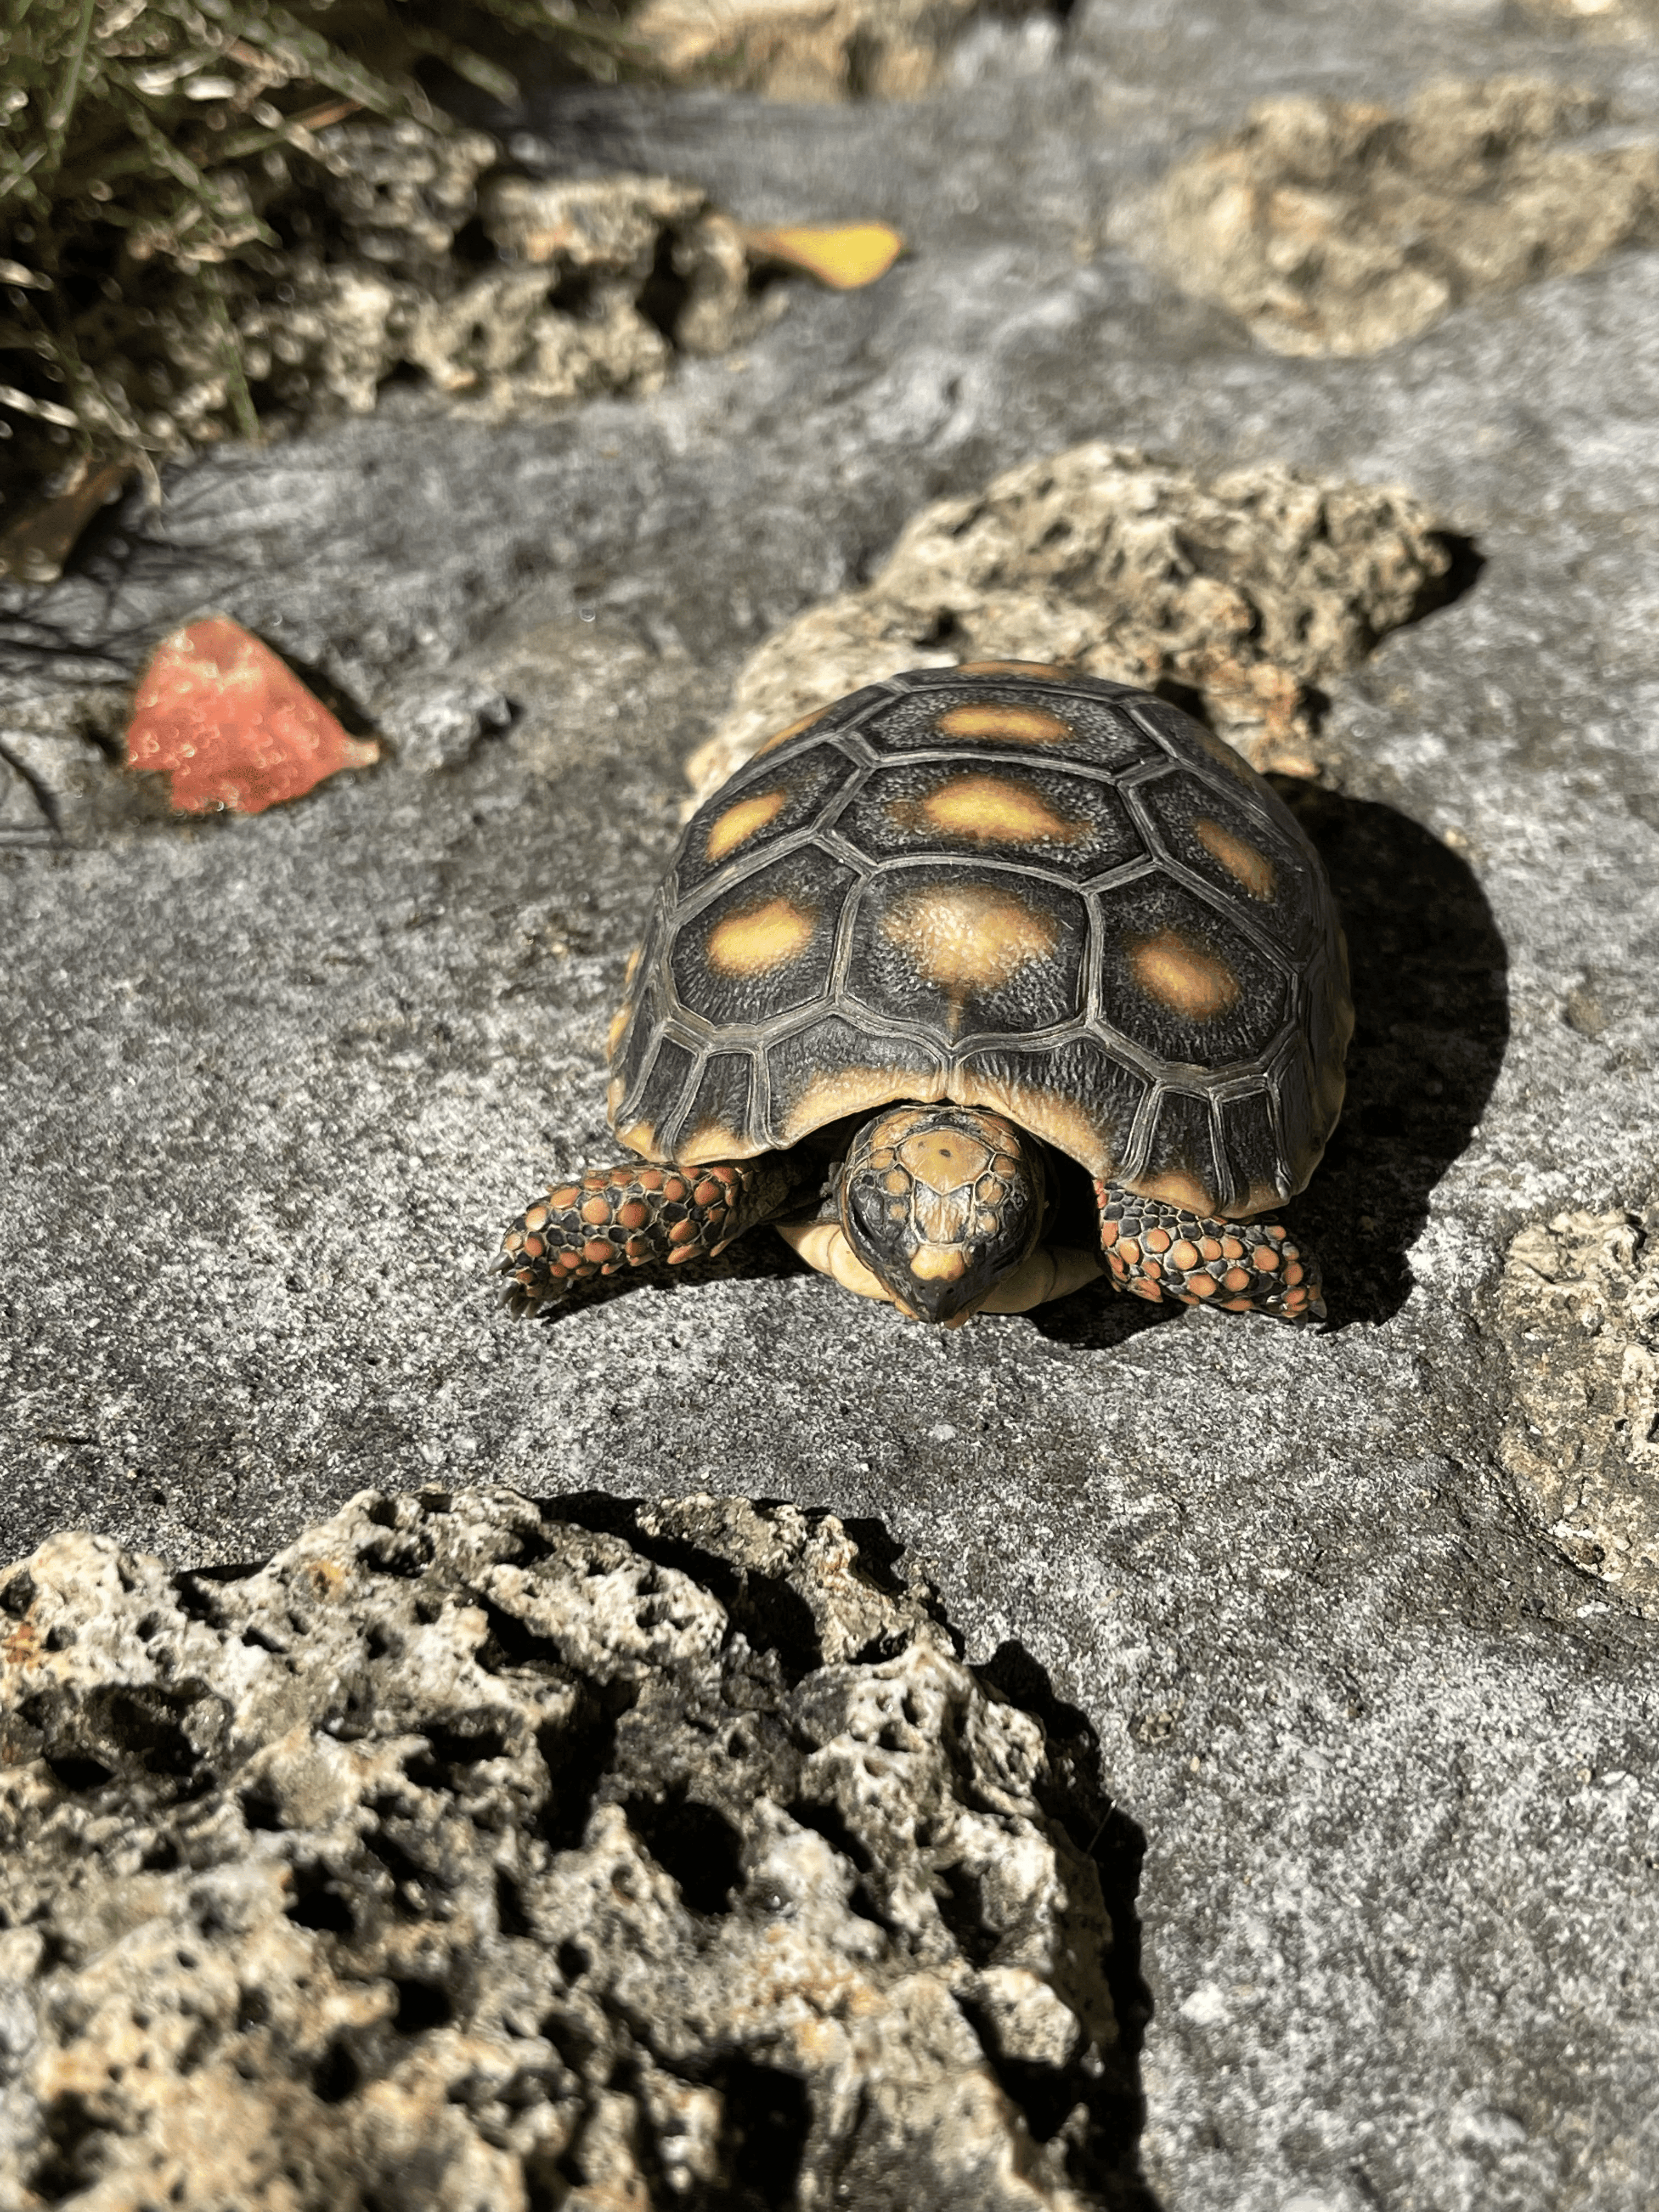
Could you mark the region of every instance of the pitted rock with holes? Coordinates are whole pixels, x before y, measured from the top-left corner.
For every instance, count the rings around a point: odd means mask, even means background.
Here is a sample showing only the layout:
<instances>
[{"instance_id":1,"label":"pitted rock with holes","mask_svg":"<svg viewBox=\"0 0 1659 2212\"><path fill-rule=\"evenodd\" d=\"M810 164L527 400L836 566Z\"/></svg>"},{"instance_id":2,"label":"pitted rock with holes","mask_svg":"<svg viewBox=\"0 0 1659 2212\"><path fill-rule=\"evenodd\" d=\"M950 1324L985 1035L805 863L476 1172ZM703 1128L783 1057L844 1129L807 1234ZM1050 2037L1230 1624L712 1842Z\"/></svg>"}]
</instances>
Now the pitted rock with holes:
<instances>
[{"instance_id":1,"label":"pitted rock with holes","mask_svg":"<svg viewBox=\"0 0 1659 2212\"><path fill-rule=\"evenodd\" d=\"M1230 745L1154 694L1036 665L995 661L895 675L800 720L766 744L690 819L662 886L611 1033L610 1115L623 1143L652 1168L605 1170L529 1210L508 1240L507 1268L532 1297L568 1275L717 1249L755 1220L774 1218L796 1249L848 1286L941 1320L1031 1305L1107 1270L1142 1297L1210 1300L1299 1318L1319 1310L1316 1274L1305 1254L1254 1221L1307 1183L1339 1115L1351 1020L1343 939L1320 864L1286 807ZM872 1127L860 1151L856 1125L894 1108L927 1109L917 1135L988 1164L1003 1158L995 1202L954 1205ZM861 1215L852 1200L859 1157L893 1154ZM1097 1219L1078 1215L1077 1170L1097 1182ZM902 1237L905 1272L896 1276L874 1247Z\"/></svg>"}]
</instances>

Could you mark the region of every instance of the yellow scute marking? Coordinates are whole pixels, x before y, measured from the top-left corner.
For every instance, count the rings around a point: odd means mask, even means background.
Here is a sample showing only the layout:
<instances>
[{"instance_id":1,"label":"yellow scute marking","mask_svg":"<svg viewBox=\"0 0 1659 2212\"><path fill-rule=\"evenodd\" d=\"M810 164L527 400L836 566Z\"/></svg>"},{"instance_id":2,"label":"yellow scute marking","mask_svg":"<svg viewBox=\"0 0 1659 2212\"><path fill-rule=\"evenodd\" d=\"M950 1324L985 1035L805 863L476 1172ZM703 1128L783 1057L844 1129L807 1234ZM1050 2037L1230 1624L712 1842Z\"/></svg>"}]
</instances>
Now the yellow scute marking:
<instances>
[{"instance_id":1,"label":"yellow scute marking","mask_svg":"<svg viewBox=\"0 0 1659 2212\"><path fill-rule=\"evenodd\" d=\"M920 811L930 825L948 835L969 837L984 843L1029 844L1045 841L1071 842L1087 834L1089 824L1058 813L1029 787L988 774L966 774L951 779L921 802Z\"/></svg>"},{"instance_id":2,"label":"yellow scute marking","mask_svg":"<svg viewBox=\"0 0 1659 2212\"><path fill-rule=\"evenodd\" d=\"M896 1096L921 1099L936 1098L942 1093L943 1078L940 1070L921 1066L911 1069L854 1066L811 1078L781 1115L780 1141L787 1146L830 1121L854 1113L870 1113L890 1103Z\"/></svg>"},{"instance_id":3,"label":"yellow scute marking","mask_svg":"<svg viewBox=\"0 0 1659 2212\"><path fill-rule=\"evenodd\" d=\"M961 675L990 675L1005 674L1024 677L1036 680L1066 681L1069 672L1056 665L1008 659L987 659L959 664L955 672Z\"/></svg>"},{"instance_id":4,"label":"yellow scute marking","mask_svg":"<svg viewBox=\"0 0 1659 2212\"><path fill-rule=\"evenodd\" d=\"M898 899L881 925L890 941L908 954L924 979L954 993L994 990L1006 983L1024 966L1052 956L1059 938L1055 922L1011 892L992 886L928 887Z\"/></svg>"},{"instance_id":5,"label":"yellow scute marking","mask_svg":"<svg viewBox=\"0 0 1659 2212\"><path fill-rule=\"evenodd\" d=\"M725 809L710 826L705 842L705 855L709 863L717 863L776 818L787 804L787 793L781 789L742 799Z\"/></svg>"},{"instance_id":6,"label":"yellow scute marking","mask_svg":"<svg viewBox=\"0 0 1659 2212\"><path fill-rule=\"evenodd\" d=\"M989 702L955 706L939 716L935 727L947 738L997 740L1016 744L1055 744L1073 736L1069 724L1047 710L1011 703Z\"/></svg>"},{"instance_id":7,"label":"yellow scute marking","mask_svg":"<svg viewBox=\"0 0 1659 2212\"><path fill-rule=\"evenodd\" d=\"M813 709L767 738L757 747L752 757L757 758L766 756L811 727L823 717L827 709L821 707Z\"/></svg>"},{"instance_id":8,"label":"yellow scute marking","mask_svg":"<svg viewBox=\"0 0 1659 2212\"><path fill-rule=\"evenodd\" d=\"M1206 1022L1226 1012L1236 1003L1240 993L1239 981L1224 962L1170 927L1131 944L1129 957L1132 975L1146 994L1189 1019Z\"/></svg>"},{"instance_id":9,"label":"yellow scute marking","mask_svg":"<svg viewBox=\"0 0 1659 2212\"><path fill-rule=\"evenodd\" d=\"M787 966L800 957L810 945L816 927L816 916L780 896L722 921L709 933L707 954L712 965L726 975L745 975L763 974Z\"/></svg>"},{"instance_id":10,"label":"yellow scute marking","mask_svg":"<svg viewBox=\"0 0 1659 2212\"><path fill-rule=\"evenodd\" d=\"M1199 817L1193 823L1194 834L1213 858L1255 899L1265 901L1273 899L1276 887L1276 870L1269 857L1210 817Z\"/></svg>"},{"instance_id":11,"label":"yellow scute marking","mask_svg":"<svg viewBox=\"0 0 1659 2212\"><path fill-rule=\"evenodd\" d=\"M609 1027L607 1037L607 1059L614 1058L632 1009L625 1003L613 1017Z\"/></svg>"}]
</instances>

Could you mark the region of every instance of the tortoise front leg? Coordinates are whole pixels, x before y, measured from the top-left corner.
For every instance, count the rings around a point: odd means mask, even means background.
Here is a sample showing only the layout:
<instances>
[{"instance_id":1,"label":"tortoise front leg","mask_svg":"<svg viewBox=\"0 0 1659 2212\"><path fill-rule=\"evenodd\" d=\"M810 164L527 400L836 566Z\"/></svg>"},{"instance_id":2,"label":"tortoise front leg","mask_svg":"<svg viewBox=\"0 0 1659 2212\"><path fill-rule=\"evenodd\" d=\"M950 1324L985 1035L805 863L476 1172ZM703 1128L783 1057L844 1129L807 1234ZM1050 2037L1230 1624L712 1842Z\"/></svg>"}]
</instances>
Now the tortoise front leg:
<instances>
[{"instance_id":1,"label":"tortoise front leg","mask_svg":"<svg viewBox=\"0 0 1659 2212\"><path fill-rule=\"evenodd\" d=\"M1298 1323L1325 1318L1319 1266L1312 1253L1278 1223L1243 1223L1200 1217L1106 1181L1096 1182L1103 1254L1115 1285L1156 1304L1167 1298L1189 1304L1212 1304L1230 1312L1258 1312Z\"/></svg>"},{"instance_id":2,"label":"tortoise front leg","mask_svg":"<svg viewBox=\"0 0 1659 2212\"><path fill-rule=\"evenodd\" d=\"M502 1267L526 1300L536 1304L562 1285L586 1278L664 1262L673 1264L717 1253L744 1231L783 1210L807 1172L787 1156L771 1155L761 1158L686 1167L630 1161L549 1188L545 1197L529 1205L504 1237Z\"/></svg>"}]
</instances>

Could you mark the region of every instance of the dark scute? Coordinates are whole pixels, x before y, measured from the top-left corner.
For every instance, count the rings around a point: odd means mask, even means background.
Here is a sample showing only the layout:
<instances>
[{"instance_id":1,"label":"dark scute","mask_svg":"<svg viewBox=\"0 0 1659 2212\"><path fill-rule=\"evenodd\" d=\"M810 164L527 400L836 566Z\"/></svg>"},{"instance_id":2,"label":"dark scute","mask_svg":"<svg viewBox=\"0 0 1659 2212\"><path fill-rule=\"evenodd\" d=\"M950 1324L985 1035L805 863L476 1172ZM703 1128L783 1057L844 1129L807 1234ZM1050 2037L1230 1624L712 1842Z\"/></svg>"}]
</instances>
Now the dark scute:
<instances>
[{"instance_id":1,"label":"dark scute","mask_svg":"<svg viewBox=\"0 0 1659 2212\"><path fill-rule=\"evenodd\" d=\"M1225 1181L1216 1163L1210 1103L1208 1097L1165 1090L1160 1097L1144 1168L1135 1180L1150 1179L1169 1173L1193 1177L1210 1196L1212 1208L1224 1199Z\"/></svg>"},{"instance_id":2,"label":"dark scute","mask_svg":"<svg viewBox=\"0 0 1659 2212\"><path fill-rule=\"evenodd\" d=\"M677 1130L662 1133L670 1151L703 1128L718 1127L746 1135L754 1128L754 1060L748 1053L711 1053L702 1064Z\"/></svg>"},{"instance_id":3,"label":"dark scute","mask_svg":"<svg viewBox=\"0 0 1659 2212\"><path fill-rule=\"evenodd\" d=\"M654 1051L647 1054L648 1063L642 1083L631 1085L613 1119L617 1129L629 1129L644 1122L653 1133L657 1157L666 1157L672 1138L684 1123L685 1102L697 1060L694 1048L665 1033L656 1037Z\"/></svg>"},{"instance_id":4,"label":"dark scute","mask_svg":"<svg viewBox=\"0 0 1659 2212\"><path fill-rule=\"evenodd\" d=\"M675 859L675 885L682 899L698 890L723 869L740 871L818 818L825 806L857 772L857 763L831 743L799 752L790 749L781 759L767 758L748 763L702 804L685 827ZM707 850L710 832L731 806L747 799L775 793L784 793L785 803L775 817L720 858L710 860Z\"/></svg>"},{"instance_id":5,"label":"dark scute","mask_svg":"<svg viewBox=\"0 0 1659 2212\"><path fill-rule=\"evenodd\" d=\"M1145 849L1139 832L1111 782L1006 761L911 759L878 767L839 816L837 831L873 860L932 852L1021 859L1076 881L1085 881L1142 855ZM983 840L964 831L954 834L939 827L925 811L926 801L966 772L992 775L1067 825L1068 834L1028 842Z\"/></svg>"},{"instance_id":6,"label":"dark scute","mask_svg":"<svg viewBox=\"0 0 1659 2212\"><path fill-rule=\"evenodd\" d=\"M1288 1165L1281 1158L1271 1097L1265 1087L1243 1096L1227 1098L1220 1106L1224 1176L1217 1202L1226 1207L1243 1206L1251 1188L1277 1188L1282 1176L1289 1181Z\"/></svg>"},{"instance_id":7,"label":"dark scute","mask_svg":"<svg viewBox=\"0 0 1659 2212\"><path fill-rule=\"evenodd\" d=\"M1281 824L1226 789L1224 775L1213 775L1212 782L1179 770L1137 787L1133 801L1150 816L1157 837L1169 856L1208 884L1293 957L1305 953L1318 941L1328 897L1316 872L1318 865L1291 826ZM1272 863L1274 878L1272 897L1265 900L1252 896L1203 842L1192 825L1206 818Z\"/></svg>"},{"instance_id":8,"label":"dark scute","mask_svg":"<svg viewBox=\"0 0 1659 2212\"><path fill-rule=\"evenodd\" d=\"M1160 750L1118 699L1139 701L1141 696L1080 676L1061 684L1007 676L963 677L952 669L915 672L902 680L916 688L865 721L860 732L878 752L897 756L927 748L964 757L996 755L1027 763L1078 763L1121 772L1159 757ZM1071 736L1042 746L994 739L966 739L942 735L938 719L956 706L981 703L1029 708L1057 716L1071 724Z\"/></svg>"},{"instance_id":9,"label":"dark scute","mask_svg":"<svg viewBox=\"0 0 1659 2212\"><path fill-rule=\"evenodd\" d=\"M813 846L805 846L743 874L707 906L678 924L669 962L679 1006L717 1025L740 1025L766 1022L792 1010L805 1009L823 995L829 982L840 916L853 873ZM776 901L781 900L813 920L812 933L799 951L781 963L747 974L719 968L708 957L708 943L714 931Z\"/></svg>"},{"instance_id":10,"label":"dark scute","mask_svg":"<svg viewBox=\"0 0 1659 2212\"><path fill-rule=\"evenodd\" d=\"M895 869L872 878L860 897L853 925L848 994L879 1017L922 1026L942 1047L967 1046L976 1036L1020 1036L1074 1021L1085 1012L1088 921L1083 901L1072 892L1007 869L992 870L966 861ZM931 898L984 890L1008 896L1051 933L1052 950L1021 962L998 984L973 987L927 980L903 942L911 914L923 914Z\"/></svg>"},{"instance_id":11,"label":"dark scute","mask_svg":"<svg viewBox=\"0 0 1659 2212\"><path fill-rule=\"evenodd\" d=\"M1289 1018L1291 996L1286 971L1231 925L1225 915L1165 876L1154 875L1100 894L1098 951L1103 1018L1107 1026L1168 1063L1216 1071L1261 1062L1269 1053ZM1136 979L1133 962L1137 947L1168 930L1224 965L1237 982L1237 993L1225 1010L1201 1019L1147 994Z\"/></svg>"},{"instance_id":12,"label":"dark scute","mask_svg":"<svg viewBox=\"0 0 1659 2212\"><path fill-rule=\"evenodd\" d=\"M804 1097L813 1080L846 1070L868 1069L891 1073L883 1102L938 1094L945 1061L943 1052L906 1036L884 1036L874 1026L838 1013L824 1016L772 1045L767 1055L771 1098L771 1134L775 1145L794 1140L808 1132L796 1124ZM812 1117L812 1127L839 1118L843 1109L833 1104L827 1112Z\"/></svg>"},{"instance_id":13,"label":"dark scute","mask_svg":"<svg viewBox=\"0 0 1659 2212\"><path fill-rule=\"evenodd\" d=\"M965 1055L960 1067L963 1085L997 1091L1027 1090L1050 1095L1059 1107L1080 1109L1097 1133L1103 1152L1115 1164L1126 1156L1137 1113L1150 1085L1146 1077L1100 1040L1088 1035L1047 1048L1024 1052L1010 1049L980 1050Z\"/></svg>"}]
</instances>

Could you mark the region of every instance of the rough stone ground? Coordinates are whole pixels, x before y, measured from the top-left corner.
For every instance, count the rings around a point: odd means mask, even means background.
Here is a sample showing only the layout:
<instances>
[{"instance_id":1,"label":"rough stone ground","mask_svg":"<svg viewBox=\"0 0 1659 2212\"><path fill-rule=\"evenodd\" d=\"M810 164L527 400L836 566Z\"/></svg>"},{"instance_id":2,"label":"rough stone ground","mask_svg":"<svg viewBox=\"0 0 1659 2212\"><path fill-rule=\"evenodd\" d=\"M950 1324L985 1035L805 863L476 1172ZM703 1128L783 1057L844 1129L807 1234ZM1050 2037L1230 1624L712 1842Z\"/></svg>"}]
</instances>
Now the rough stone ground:
<instances>
[{"instance_id":1,"label":"rough stone ground","mask_svg":"<svg viewBox=\"0 0 1659 2212\"><path fill-rule=\"evenodd\" d=\"M0 1585L9 1686L0 1776L0 1951L7 2062L0 2093L0 2200L243 2212L536 2212L681 2204L690 2212L770 2212L785 2203L1023 2212L1145 2206L1133 2173L1136 2100L1118 2022L1139 2010L1114 1833L1084 1735L1058 1735L962 1665L925 1583L860 1549L834 1517L704 1496L633 1510L592 1495L545 1514L511 1491L363 1494L260 1570L192 1575L83 1534L53 1538Z\"/></svg>"},{"instance_id":2,"label":"rough stone ground","mask_svg":"<svg viewBox=\"0 0 1659 2212\"><path fill-rule=\"evenodd\" d=\"M74 1525L202 1562L261 1557L362 1486L505 1480L537 1495L745 1491L876 1517L932 1563L970 1659L1022 1644L1100 1729L1104 1785L1144 1832L1146 2171L1170 2212L1635 2212L1656 2186L1659 1631L1552 1541L1502 1460L1512 1367L1498 1284L1514 1235L1568 1210L1643 1212L1651 1194L1659 933L1659 255L1644 250L1461 307L1417 340L1366 359L1285 360L1103 239L1115 203L1281 92L1402 104L1425 78L1525 70L1608 92L1636 131L1659 137L1659 49L1558 34L1498 6L1139 0L1076 10L1057 59L916 107L768 108L717 94L597 100L523 120L592 161L693 179L741 222L883 216L907 231L915 257L866 294L806 297L736 361L692 364L656 397L504 428L432 422L415 400L264 454L226 448L177 477L161 524L112 515L76 577L10 605L6 751L63 799L59 844L14 792L23 842L6 855L5 1552ZM1344 1128L1296 1218L1325 1249L1336 1326L1323 1337L1136 1314L1106 1293L929 1338L758 1246L698 1280L635 1286L538 1328L495 1318L480 1272L506 1213L547 1174L607 1154L599 1056L645 890L673 838L684 756L726 712L734 672L768 630L871 574L921 505L1091 437L1208 471L1267 461L1409 489L1485 556L1474 586L1334 685L1308 810L1348 910L1360 1012ZM180 827L112 782L96 742L148 638L218 604L447 767L387 766L278 816Z\"/></svg>"}]
</instances>

